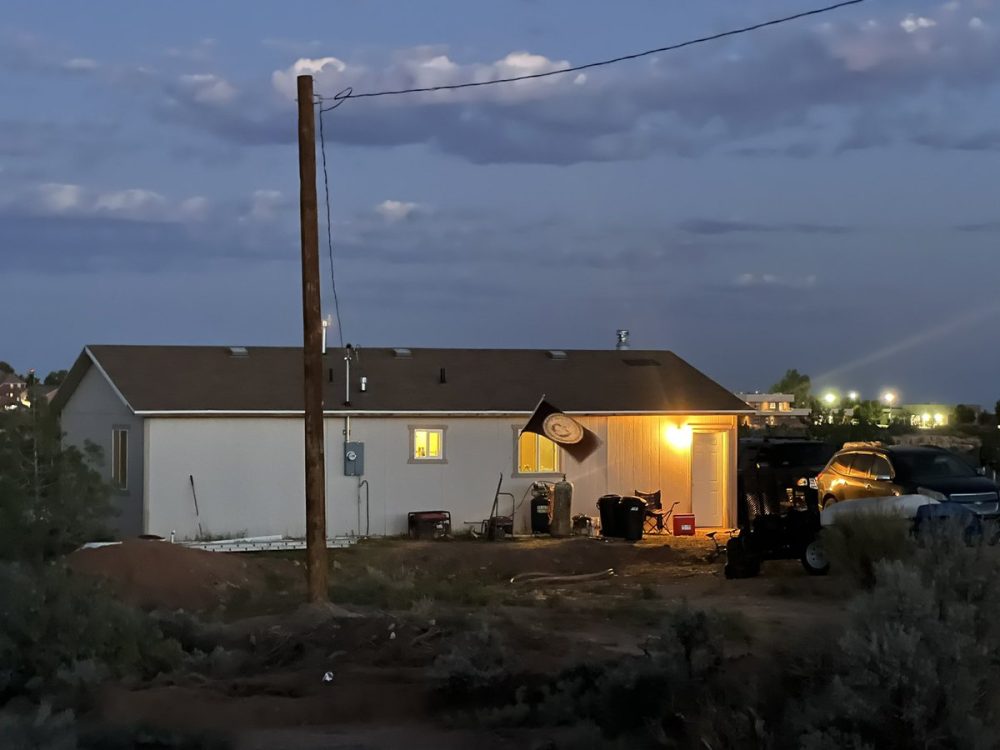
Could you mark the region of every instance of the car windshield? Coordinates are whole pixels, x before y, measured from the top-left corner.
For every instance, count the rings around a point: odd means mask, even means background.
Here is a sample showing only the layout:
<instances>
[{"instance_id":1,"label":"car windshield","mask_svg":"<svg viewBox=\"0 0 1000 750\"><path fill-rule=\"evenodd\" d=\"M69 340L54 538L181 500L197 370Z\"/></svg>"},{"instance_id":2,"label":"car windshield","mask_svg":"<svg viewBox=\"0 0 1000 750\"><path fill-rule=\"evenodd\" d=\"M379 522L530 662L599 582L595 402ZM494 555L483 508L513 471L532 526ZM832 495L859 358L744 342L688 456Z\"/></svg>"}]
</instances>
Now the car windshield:
<instances>
[{"instance_id":1,"label":"car windshield","mask_svg":"<svg viewBox=\"0 0 1000 750\"><path fill-rule=\"evenodd\" d=\"M972 467L959 458L948 453L924 452L900 453L892 454L892 461L914 480L960 477L973 477L977 474Z\"/></svg>"},{"instance_id":2,"label":"car windshield","mask_svg":"<svg viewBox=\"0 0 1000 750\"><path fill-rule=\"evenodd\" d=\"M774 463L792 466L821 466L826 464L834 452L831 446L821 443L793 443L772 447L772 459Z\"/></svg>"}]
</instances>

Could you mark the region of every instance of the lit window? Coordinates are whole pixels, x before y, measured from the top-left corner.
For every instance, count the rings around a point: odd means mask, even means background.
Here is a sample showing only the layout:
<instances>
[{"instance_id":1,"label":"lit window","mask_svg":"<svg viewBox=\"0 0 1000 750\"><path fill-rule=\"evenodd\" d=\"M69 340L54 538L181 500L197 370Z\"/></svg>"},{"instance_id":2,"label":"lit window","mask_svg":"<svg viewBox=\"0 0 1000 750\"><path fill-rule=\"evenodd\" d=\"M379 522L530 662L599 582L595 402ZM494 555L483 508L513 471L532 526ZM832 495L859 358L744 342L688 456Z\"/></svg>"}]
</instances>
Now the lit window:
<instances>
[{"instance_id":1,"label":"lit window","mask_svg":"<svg viewBox=\"0 0 1000 750\"><path fill-rule=\"evenodd\" d=\"M557 445L546 437L529 432L520 433L517 441L518 473L525 474L559 473L560 469L560 455Z\"/></svg>"},{"instance_id":2,"label":"lit window","mask_svg":"<svg viewBox=\"0 0 1000 750\"><path fill-rule=\"evenodd\" d=\"M113 430L111 476L113 488L120 490L126 490L128 486L127 480L128 446L128 429L115 427Z\"/></svg>"},{"instance_id":3,"label":"lit window","mask_svg":"<svg viewBox=\"0 0 1000 750\"><path fill-rule=\"evenodd\" d=\"M779 402L779 411L786 412L791 411L791 404L788 402Z\"/></svg>"},{"instance_id":4,"label":"lit window","mask_svg":"<svg viewBox=\"0 0 1000 750\"><path fill-rule=\"evenodd\" d=\"M417 461L444 461L444 428L412 428L412 460Z\"/></svg>"}]
</instances>

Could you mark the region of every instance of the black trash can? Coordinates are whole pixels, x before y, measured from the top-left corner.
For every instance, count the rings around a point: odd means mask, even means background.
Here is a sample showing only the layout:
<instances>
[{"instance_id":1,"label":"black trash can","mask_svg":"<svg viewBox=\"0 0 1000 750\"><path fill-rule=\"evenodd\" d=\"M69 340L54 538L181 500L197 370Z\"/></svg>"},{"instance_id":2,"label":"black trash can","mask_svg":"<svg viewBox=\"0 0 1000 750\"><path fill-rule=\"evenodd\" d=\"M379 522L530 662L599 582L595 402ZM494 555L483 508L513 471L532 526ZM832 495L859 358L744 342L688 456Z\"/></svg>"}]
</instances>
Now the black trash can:
<instances>
[{"instance_id":1,"label":"black trash can","mask_svg":"<svg viewBox=\"0 0 1000 750\"><path fill-rule=\"evenodd\" d=\"M617 522L618 508L622 498L618 495L609 494L599 498L597 502L597 507L599 511L601 527L601 535L608 538L621 536Z\"/></svg>"},{"instance_id":2,"label":"black trash can","mask_svg":"<svg viewBox=\"0 0 1000 750\"><path fill-rule=\"evenodd\" d=\"M623 497L619 505L620 513L620 524L619 531L626 541L639 541L642 537L646 503L638 497Z\"/></svg>"}]
</instances>

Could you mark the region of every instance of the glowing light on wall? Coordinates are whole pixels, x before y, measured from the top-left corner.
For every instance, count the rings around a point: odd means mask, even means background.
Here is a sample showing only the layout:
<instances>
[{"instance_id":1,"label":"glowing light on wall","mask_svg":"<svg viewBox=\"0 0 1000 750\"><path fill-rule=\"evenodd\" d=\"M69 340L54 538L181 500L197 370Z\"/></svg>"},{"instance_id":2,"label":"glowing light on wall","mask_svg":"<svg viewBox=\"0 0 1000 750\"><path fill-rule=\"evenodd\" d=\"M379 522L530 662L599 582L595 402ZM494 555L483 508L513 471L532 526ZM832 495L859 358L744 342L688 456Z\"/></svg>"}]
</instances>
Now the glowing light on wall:
<instances>
[{"instance_id":1,"label":"glowing light on wall","mask_svg":"<svg viewBox=\"0 0 1000 750\"><path fill-rule=\"evenodd\" d=\"M669 445L676 450L684 450L689 448L692 443L692 428L688 425L678 426L670 424L664 428L664 438Z\"/></svg>"}]
</instances>

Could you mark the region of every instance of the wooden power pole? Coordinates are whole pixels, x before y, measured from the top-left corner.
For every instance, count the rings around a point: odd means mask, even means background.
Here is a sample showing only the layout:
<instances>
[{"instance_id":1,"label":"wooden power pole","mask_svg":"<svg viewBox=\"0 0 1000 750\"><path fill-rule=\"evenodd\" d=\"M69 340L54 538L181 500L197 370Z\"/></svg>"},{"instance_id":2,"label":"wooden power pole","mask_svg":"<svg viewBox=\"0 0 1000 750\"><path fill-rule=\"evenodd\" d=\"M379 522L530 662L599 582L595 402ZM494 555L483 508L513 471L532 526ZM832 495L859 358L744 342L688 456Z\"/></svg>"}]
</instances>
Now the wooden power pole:
<instances>
[{"instance_id":1,"label":"wooden power pole","mask_svg":"<svg viewBox=\"0 0 1000 750\"><path fill-rule=\"evenodd\" d=\"M322 324L319 263L315 126L313 80L309 74L297 77L299 166L300 176L300 209L303 301L304 420L307 571L309 602L328 601L328 576L326 534L322 357Z\"/></svg>"}]
</instances>

